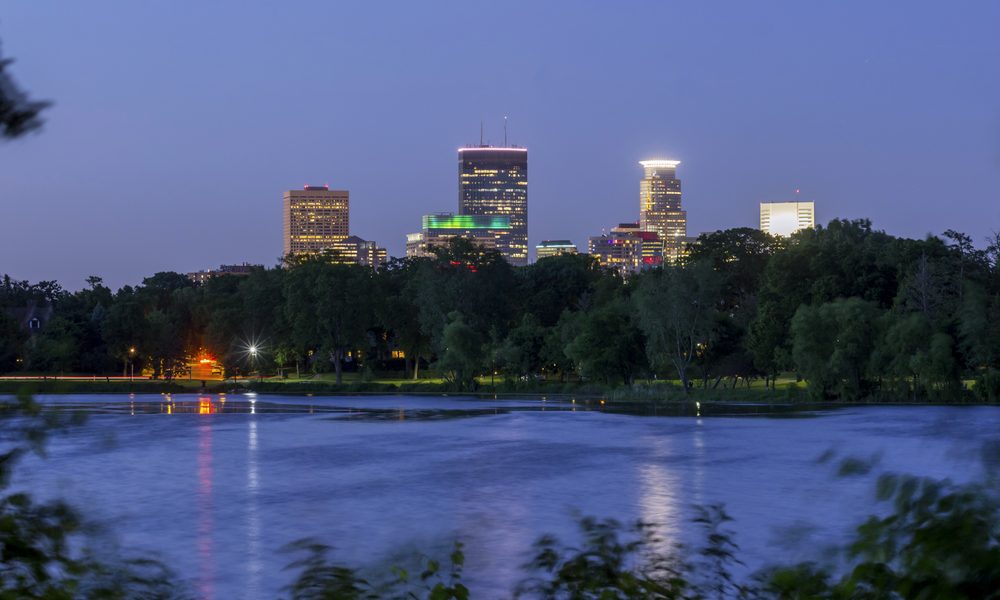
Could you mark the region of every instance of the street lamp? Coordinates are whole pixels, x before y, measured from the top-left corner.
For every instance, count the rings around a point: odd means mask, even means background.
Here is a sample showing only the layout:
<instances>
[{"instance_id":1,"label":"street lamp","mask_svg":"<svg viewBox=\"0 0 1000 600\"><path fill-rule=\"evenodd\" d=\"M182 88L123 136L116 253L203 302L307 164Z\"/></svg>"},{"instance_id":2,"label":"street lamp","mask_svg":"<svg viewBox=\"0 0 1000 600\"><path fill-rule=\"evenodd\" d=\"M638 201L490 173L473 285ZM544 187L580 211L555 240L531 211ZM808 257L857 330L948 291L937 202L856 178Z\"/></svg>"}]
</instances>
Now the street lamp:
<instances>
[{"instance_id":1,"label":"street lamp","mask_svg":"<svg viewBox=\"0 0 1000 600\"><path fill-rule=\"evenodd\" d=\"M252 368L257 368L256 361L257 363L258 350L257 345L251 344L248 349L250 355Z\"/></svg>"},{"instance_id":2,"label":"street lamp","mask_svg":"<svg viewBox=\"0 0 1000 600\"><path fill-rule=\"evenodd\" d=\"M134 382L134 356L136 351L136 347L130 347L129 352L130 381L130 382Z\"/></svg>"}]
</instances>

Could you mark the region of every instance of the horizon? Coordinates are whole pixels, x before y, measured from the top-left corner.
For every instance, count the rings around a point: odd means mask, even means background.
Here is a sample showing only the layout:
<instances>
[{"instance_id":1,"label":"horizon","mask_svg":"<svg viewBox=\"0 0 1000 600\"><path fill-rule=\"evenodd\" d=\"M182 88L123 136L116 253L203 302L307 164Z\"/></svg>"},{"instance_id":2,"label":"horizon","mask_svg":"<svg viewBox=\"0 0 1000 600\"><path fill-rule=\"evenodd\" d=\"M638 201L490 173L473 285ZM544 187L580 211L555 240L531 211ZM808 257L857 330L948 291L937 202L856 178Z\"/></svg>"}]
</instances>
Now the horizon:
<instances>
[{"instance_id":1,"label":"horizon","mask_svg":"<svg viewBox=\"0 0 1000 600\"><path fill-rule=\"evenodd\" d=\"M457 211L457 149L475 140L483 122L486 143L500 144L507 120L507 143L529 149L529 249L543 240L569 239L585 252L588 238L639 215L640 159L677 159L690 235L735 227L757 227L759 202L814 201L819 225L836 218L869 218L877 230L917 239L952 229L968 233L979 247L1000 221L1000 82L990 65L1000 46L990 27L1000 16L1000 5L981 3L945 11L927 1L908 5L903 28L897 9L854 2L824 7L729 4L727 10L643 2L620 7L582 5L573 11L518 2L498 13L482 2L451 9L401 6L387 15L368 5L276 7L227 2L178 11L168 4L123 6L106 3L52 7L28 3L10 6L0 23L3 57L16 59L9 71L34 98L53 101L40 134L0 145L0 195L7 229L0 242L1 270L20 280L57 280L68 289L79 289L88 275L100 276L114 289L161 271L189 272L246 262L273 266L281 252L281 196L306 182L351 192L351 233L402 255L406 234L419 229L421 215ZM663 43L665 24L677 24L668 45ZM259 44L285 35L296 43Z\"/></svg>"}]
</instances>

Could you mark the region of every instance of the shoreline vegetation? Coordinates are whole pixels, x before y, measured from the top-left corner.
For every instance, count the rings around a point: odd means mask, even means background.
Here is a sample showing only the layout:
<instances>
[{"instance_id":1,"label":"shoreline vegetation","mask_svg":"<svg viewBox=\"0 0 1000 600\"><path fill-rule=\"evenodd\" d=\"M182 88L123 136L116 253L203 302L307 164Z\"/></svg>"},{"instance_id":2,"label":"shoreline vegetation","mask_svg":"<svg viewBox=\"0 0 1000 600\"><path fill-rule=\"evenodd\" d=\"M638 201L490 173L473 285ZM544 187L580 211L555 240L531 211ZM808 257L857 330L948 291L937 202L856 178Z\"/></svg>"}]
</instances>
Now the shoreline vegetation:
<instances>
[{"instance_id":1,"label":"shoreline vegetation","mask_svg":"<svg viewBox=\"0 0 1000 600\"><path fill-rule=\"evenodd\" d=\"M341 383L324 379L205 380L171 380L139 379L132 381L94 376L42 376L0 379L0 394L212 394L255 393L265 395L306 396L411 396L528 399L540 398L558 401L577 401L592 407L606 406L610 409L628 407L639 411L660 406L701 405L747 405L770 406L787 405L819 408L858 405L968 405L995 406L999 403L981 399L970 391L962 398L943 401L894 397L871 397L846 401L826 400L819 402L809 394L804 384L793 380L765 387L759 381L743 386L708 389L697 387L685 392L678 382L638 382L628 386L606 386L583 383L542 382L538 385L497 381L491 384L488 378L473 388L459 388L452 382L439 378L414 381L408 380L345 381Z\"/></svg>"},{"instance_id":2,"label":"shoreline vegetation","mask_svg":"<svg viewBox=\"0 0 1000 600\"><path fill-rule=\"evenodd\" d=\"M702 234L680 262L633 273L602 267L592 256L563 254L515 268L497 253L456 237L430 257L395 259L377 269L344 263L336 254L285 257L280 265L195 283L180 273L162 272L114 292L93 276L85 289L70 293L56 283L0 279L0 374L96 373L89 383L40 383L33 389L128 390L120 381L148 377L162 382L141 389L168 391L226 386L207 381L220 378L265 393L477 393L594 394L609 402L696 400L924 403L1000 403L1000 233L981 250L966 235L953 231L919 240L895 237L874 229L867 220L836 221L780 239L753 229L741 228Z\"/></svg>"}]
</instances>

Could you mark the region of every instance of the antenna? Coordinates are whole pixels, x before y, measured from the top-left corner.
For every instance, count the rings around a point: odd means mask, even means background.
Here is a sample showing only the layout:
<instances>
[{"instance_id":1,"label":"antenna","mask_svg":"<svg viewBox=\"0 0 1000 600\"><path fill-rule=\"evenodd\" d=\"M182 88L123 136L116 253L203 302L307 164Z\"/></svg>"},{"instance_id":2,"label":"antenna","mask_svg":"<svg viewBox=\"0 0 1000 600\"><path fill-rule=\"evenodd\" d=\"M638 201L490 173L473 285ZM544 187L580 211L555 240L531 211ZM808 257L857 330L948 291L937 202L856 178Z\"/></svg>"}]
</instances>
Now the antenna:
<instances>
[{"instance_id":1,"label":"antenna","mask_svg":"<svg viewBox=\"0 0 1000 600\"><path fill-rule=\"evenodd\" d=\"M480 146L483 146L483 135L484 125L482 120L481 119L480 138Z\"/></svg>"},{"instance_id":2,"label":"antenna","mask_svg":"<svg viewBox=\"0 0 1000 600\"><path fill-rule=\"evenodd\" d=\"M507 132L507 126L508 118L506 114L504 117L504 147L508 147Z\"/></svg>"}]
</instances>

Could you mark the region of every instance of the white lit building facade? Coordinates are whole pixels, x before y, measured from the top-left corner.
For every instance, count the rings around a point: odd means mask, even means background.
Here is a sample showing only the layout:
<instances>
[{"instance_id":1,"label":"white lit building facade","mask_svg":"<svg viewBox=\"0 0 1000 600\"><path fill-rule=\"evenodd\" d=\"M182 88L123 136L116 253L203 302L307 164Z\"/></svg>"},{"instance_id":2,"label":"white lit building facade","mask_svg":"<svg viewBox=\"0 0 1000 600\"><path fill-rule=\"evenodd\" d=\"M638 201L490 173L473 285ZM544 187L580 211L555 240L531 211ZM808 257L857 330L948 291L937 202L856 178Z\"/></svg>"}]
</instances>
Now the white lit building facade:
<instances>
[{"instance_id":1,"label":"white lit building facade","mask_svg":"<svg viewBox=\"0 0 1000 600\"><path fill-rule=\"evenodd\" d=\"M815 227L815 209L814 202L761 202L760 207L760 230L771 235L787 237L798 231Z\"/></svg>"}]
</instances>

